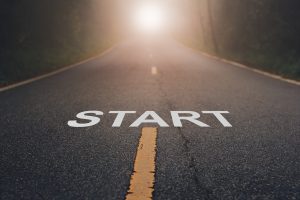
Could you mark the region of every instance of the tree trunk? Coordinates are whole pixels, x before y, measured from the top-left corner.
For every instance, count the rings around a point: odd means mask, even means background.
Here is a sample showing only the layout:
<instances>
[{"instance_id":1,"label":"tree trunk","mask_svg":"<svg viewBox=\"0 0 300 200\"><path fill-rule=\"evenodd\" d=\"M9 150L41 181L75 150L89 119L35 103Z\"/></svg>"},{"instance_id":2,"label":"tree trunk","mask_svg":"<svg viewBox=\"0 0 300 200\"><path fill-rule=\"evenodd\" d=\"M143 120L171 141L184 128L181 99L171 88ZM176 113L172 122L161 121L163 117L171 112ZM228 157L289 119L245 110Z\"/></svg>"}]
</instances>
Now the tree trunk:
<instances>
[{"instance_id":1,"label":"tree trunk","mask_svg":"<svg viewBox=\"0 0 300 200\"><path fill-rule=\"evenodd\" d=\"M219 53L219 49L215 34L215 32L213 20L211 9L211 3L210 1L212 0L208 0L206 1L207 3L207 8L209 20L208 19L210 26L213 45L216 53L217 54Z\"/></svg>"}]
</instances>

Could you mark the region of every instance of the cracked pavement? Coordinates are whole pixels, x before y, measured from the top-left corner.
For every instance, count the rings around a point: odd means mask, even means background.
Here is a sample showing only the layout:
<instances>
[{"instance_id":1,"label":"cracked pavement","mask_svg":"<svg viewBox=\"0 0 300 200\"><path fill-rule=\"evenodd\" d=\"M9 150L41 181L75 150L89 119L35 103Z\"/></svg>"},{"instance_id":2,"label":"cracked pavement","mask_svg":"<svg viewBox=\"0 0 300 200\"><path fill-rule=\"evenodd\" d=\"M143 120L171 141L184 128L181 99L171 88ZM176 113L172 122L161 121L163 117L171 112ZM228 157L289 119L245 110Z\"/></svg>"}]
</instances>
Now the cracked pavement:
<instances>
[{"instance_id":1,"label":"cracked pavement","mask_svg":"<svg viewBox=\"0 0 300 200\"><path fill-rule=\"evenodd\" d=\"M171 125L170 110L187 110L199 112L205 110L229 110L228 120L232 123L233 128L225 128L212 116L204 115L200 118L206 123L210 124L212 128L201 128L186 122L182 128L158 128L155 181L153 199L300 199L299 159L300 101L300 90L298 86L283 82L243 69L211 59L169 40L157 43L130 40L121 43L107 54L59 74L7 91L0 93L0 138L1 153L0 168L0 199L124 199L128 188L140 135L140 128L127 128L138 115L147 110L154 110ZM101 124L89 128L75 129L67 126L67 121L74 118L77 113L86 110L100 110L106 113L112 110L137 110L137 115L128 115L120 128L111 128L115 116L107 115L101 119ZM151 74L151 66L157 67L157 74Z\"/></svg>"}]
</instances>

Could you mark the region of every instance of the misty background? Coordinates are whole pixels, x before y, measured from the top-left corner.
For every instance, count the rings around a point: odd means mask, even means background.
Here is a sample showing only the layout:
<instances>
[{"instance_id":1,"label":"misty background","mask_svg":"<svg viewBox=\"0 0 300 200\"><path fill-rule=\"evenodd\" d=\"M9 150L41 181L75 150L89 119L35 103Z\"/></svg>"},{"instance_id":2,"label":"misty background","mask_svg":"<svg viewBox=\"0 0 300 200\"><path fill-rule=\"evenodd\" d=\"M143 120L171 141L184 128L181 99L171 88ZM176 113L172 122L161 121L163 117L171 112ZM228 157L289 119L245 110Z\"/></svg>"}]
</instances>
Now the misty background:
<instances>
[{"instance_id":1,"label":"misty background","mask_svg":"<svg viewBox=\"0 0 300 200\"><path fill-rule=\"evenodd\" d=\"M42 74L98 54L115 44L134 35L132 28L131 17L137 0L0 0L0 86L2 86ZM208 53L239 62L270 72L294 79L300 79L300 11L300 2L296 0L253 0L249 1L237 0L162 0L158 3L163 4L168 17L168 24L164 33L164 37L171 37L191 47Z\"/></svg>"}]
</instances>

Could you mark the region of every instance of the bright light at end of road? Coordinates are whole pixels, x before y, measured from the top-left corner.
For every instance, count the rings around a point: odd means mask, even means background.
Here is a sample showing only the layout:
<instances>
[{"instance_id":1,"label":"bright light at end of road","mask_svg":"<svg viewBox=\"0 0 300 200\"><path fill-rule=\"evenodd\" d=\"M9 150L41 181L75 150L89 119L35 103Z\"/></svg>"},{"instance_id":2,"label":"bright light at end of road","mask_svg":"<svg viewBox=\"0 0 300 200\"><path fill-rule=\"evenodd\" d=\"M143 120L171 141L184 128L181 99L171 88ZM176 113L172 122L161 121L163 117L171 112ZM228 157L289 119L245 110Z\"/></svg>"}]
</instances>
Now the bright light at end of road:
<instances>
[{"instance_id":1,"label":"bright light at end of road","mask_svg":"<svg viewBox=\"0 0 300 200\"><path fill-rule=\"evenodd\" d=\"M165 17L163 11L163 10L160 6L153 4L146 4L138 7L135 13L134 18L136 29L147 33L154 33L162 31L163 27L165 24Z\"/></svg>"}]
</instances>

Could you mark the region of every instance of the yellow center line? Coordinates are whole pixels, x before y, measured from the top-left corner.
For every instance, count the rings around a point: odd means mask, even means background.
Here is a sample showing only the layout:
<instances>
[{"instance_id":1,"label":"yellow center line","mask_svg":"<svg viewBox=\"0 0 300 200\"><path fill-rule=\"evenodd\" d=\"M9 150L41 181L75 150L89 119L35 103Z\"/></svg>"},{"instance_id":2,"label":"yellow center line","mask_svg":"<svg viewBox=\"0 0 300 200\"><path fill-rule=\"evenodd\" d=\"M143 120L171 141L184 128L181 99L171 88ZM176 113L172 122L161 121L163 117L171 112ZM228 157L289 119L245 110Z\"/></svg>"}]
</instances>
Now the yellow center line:
<instances>
[{"instance_id":1,"label":"yellow center line","mask_svg":"<svg viewBox=\"0 0 300 200\"><path fill-rule=\"evenodd\" d=\"M151 69L151 73L152 75L156 75L158 73L157 70L158 72L157 68L158 67L152 66Z\"/></svg>"},{"instance_id":2,"label":"yellow center line","mask_svg":"<svg viewBox=\"0 0 300 200\"><path fill-rule=\"evenodd\" d=\"M142 132L138 147L134 165L134 171L131 177L130 183L130 187L128 191L126 196L126 200L147 200L152 199L152 194L154 190L155 172L155 166L156 148L157 128L151 127L146 127L142 129Z\"/></svg>"}]
</instances>

